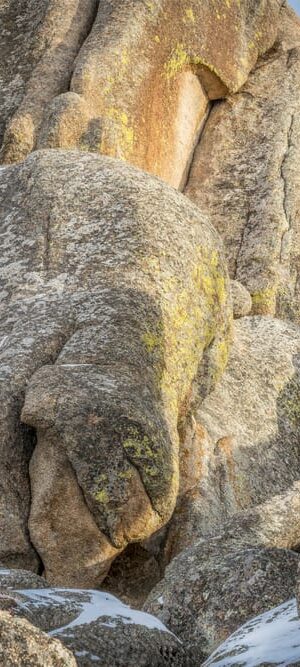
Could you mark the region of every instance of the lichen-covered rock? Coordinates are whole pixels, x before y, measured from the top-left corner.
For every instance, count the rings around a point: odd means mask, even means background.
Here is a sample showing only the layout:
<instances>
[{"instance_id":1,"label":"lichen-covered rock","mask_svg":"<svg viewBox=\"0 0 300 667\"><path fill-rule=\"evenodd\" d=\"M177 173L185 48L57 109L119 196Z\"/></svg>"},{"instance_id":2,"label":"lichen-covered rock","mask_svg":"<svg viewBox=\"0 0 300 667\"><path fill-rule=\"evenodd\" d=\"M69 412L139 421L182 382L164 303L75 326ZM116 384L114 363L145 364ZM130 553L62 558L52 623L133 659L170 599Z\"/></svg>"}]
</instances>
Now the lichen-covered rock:
<instances>
[{"instance_id":1,"label":"lichen-covered rock","mask_svg":"<svg viewBox=\"0 0 300 667\"><path fill-rule=\"evenodd\" d=\"M227 252L230 275L240 281L252 295L253 314L273 314L300 322L300 281L299 276L300 258L300 179L299 170L300 148L300 23L293 11L284 6L281 11L280 30L276 46L258 62L242 90L216 106L211 113L195 155L186 193L204 211L209 212L212 222L223 238Z\"/></svg>"},{"instance_id":2,"label":"lichen-covered rock","mask_svg":"<svg viewBox=\"0 0 300 667\"><path fill-rule=\"evenodd\" d=\"M242 86L259 56L272 46L277 34L280 0L245 0L241 3L221 0L188 0L110 0L99 4L98 13L90 33L75 61L69 89L48 105L37 141L37 147L57 147L96 151L127 160L133 164L162 178L176 187L184 186L190 161L208 109L208 98L215 99L237 90ZM27 99L4 138L3 159L7 161L18 159L28 148L29 141L23 129L31 120ZM34 98L30 103L36 114ZM61 38L63 48L65 41Z\"/></svg>"},{"instance_id":3,"label":"lichen-covered rock","mask_svg":"<svg viewBox=\"0 0 300 667\"><path fill-rule=\"evenodd\" d=\"M293 597L297 576L300 555L288 550L255 548L247 545L237 547L233 540L220 536L201 541L175 558L167 568L164 577L151 593L145 605L145 609L159 618L182 640L186 649L188 658L187 664L192 666L200 664L223 641L247 620Z\"/></svg>"},{"instance_id":4,"label":"lichen-covered rock","mask_svg":"<svg viewBox=\"0 0 300 667\"><path fill-rule=\"evenodd\" d=\"M185 667L185 652L182 644L159 620L148 614L131 609L109 594L89 590L43 589L34 591L20 590L14 592L10 591L6 598L0 597L0 608L7 607L16 616L28 619L39 628L57 638L74 653L79 667L92 667L99 660L104 667Z\"/></svg>"},{"instance_id":5,"label":"lichen-covered rock","mask_svg":"<svg viewBox=\"0 0 300 667\"><path fill-rule=\"evenodd\" d=\"M233 306L233 313L235 320L250 314L252 309L252 301L251 296L247 289L237 280L231 280L231 291Z\"/></svg>"},{"instance_id":6,"label":"lichen-covered rock","mask_svg":"<svg viewBox=\"0 0 300 667\"><path fill-rule=\"evenodd\" d=\"M0 559L9 564L19 539L20 529L26 526L29 498L25 480L27 459L35 444L32 431L28 446L19 428L20 412L26 394L21 420L37 430L37 442L30 465L31 487L30 538L44 562L47 581L72 585L95 585L107 571L112 559L126 544L146 538L168 521L174 509L178 490L179 446L178 421L184 424L186 412L211 390L226 365L231 322L231 309L228 294L228 279L219 237L194 206L168 186L114 159L76 152L39 151L20 164L0 171L1 257L1 385L2 503Z\"/></svg>"},{"instance_id":7,"label":"lichen-covered rock","mask_svg":"<svg viewBox=\"0 0 300 667\"><path fill-rule=\"evenodd\" d=\"M68 0L67 6L65 0L4 0L0 7L0 148L4 138L4 145L0 153L1 159L8 162L22 160L35 146L40 125L47 105L55 96L68 90L74 60L92 25L97 5L97 0Z\"/></svg>"},{"instance_id":8,"label":"lichen-covered rock","mask_svg":"<svg viewBox=\"0 0 300 667\"><path fill-rule=\"evenodd\" d=\"M285 523L288 512L283 510L285 494L293 493L293 484L298 482L300 475L299 441L300 435L300 331L297 325L268 317L255 316L243 318L235 322L231 350L227 368L218 386L203 402L195 414L196 419L191 438L195 458L199 460L197 476L190 488L183 487L176 511L170 526L166 549L169 558L208 532L227 523L229 517L252 507L255 514L257 506L268 502L273 511L273 519L268 508L263 524L273 524L274 536L269 540L268 545L293 547L300 543L300 527L297 518L297 509L293 514L293 521ZM284 536L288 530L294 531L286 542ZM279 493L282 499L274 502ZM192 469L197 468L193 458ZM295 485L295 497L299 493Z\"/></svg>"},{"instance_id":9,"label":"lichen-covered rock","mask_svg":"<svg viewBox=\"0 0 300 667\"><path fill-rule=\"evenodd\" d=\"M59 640L48 636L32 625L27 620L11 616L9 613L1 611L0 614L0 665L4 667L76 667L77 663L71 652L61 644Z\"/></svg>"}]
</instances>

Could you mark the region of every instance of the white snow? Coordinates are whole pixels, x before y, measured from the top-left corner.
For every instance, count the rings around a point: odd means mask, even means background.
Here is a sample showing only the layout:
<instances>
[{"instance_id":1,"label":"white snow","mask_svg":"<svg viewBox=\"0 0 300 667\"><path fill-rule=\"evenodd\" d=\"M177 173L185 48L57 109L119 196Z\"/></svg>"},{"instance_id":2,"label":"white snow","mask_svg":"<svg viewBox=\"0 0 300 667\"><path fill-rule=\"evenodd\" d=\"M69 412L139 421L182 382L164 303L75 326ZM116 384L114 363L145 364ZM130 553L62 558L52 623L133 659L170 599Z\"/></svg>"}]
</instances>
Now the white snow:
<instances>
[{"instance_id":1,"label":"white snow","mask_svg":"<svg viewBox=\"0 0 300 667\"><path fill-rule=\"evenodd\" d=\"M159 620L149 614L132 609L113 596L107 593L92 590L66 589L24 589L15 591L30 599L31 603L35 603L39 607L51 603L55 606L56 603L62 604L64 599L72 601L72 594L82 594L86 597L89 597L88 601L81 600L78 596L73 598L75 604L79 610L77 617L68 624L49 633L51 635L55 635L75 627L86 623L90 623L102 617L109 617L109 621L102 624L111 627L115 627L116 620L120 619L125 624L137 624L152 629L156 629L172 634Z\"/></svg>"},{"instance_id":2,"label":"white snow","mask_svg":"<svg viewBox=\"0 0 300 667\"><path fill-rule=\"evenodd\" d=\"M228 667L232 666L241 667L257 667L261 665L277 665L283 667L300 664L300 620L298 614L296 600L293 599L253 619L245 624L223 643L204 664L203 667Z\"/></svg>"}]
</instances>

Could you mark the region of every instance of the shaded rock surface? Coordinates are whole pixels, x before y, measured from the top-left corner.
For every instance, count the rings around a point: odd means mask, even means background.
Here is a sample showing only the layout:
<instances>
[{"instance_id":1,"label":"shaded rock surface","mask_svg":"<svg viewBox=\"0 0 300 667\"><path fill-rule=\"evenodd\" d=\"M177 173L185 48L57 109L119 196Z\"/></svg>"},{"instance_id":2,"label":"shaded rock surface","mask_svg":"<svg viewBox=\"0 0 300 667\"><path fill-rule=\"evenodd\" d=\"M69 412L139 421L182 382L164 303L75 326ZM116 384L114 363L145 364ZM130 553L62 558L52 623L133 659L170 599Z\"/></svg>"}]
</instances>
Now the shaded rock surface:
<instances>
[{"instance_id":1,"label":"shaded rock surface","mask_svg":"<svg viewBox=\"0 0 300 667\"><path fill-rule=\"evenodd\" d=\"M197 209L165 184L115 160L77 152L39 151L20 165L0 170L1 247L5 250L1 258L1 408L3 415L1 422L1 561L13 565L16 551L23 560L31 545L25 543L29 497L26 470L35 442L33 432L20 425L20 414L26 391L21 421L36 429L37 441L30 465L31 487L30 537L45 566L46 578L51 582L85 586L98 584L115 556L129 542L145 539L168 521L174 508L178 490L179 464L178 420L184 423L186 411L213 388L226 363L231 321L227 273L219 237Z\"/></svg>"},{"instance_id":2,"label":"shaded rock surface","mask_svg":"<svg viewBox=\"0 0 300 667\"><path fill-rule=\"evenodd\" d=\"M246 316L250 314L252 309L252 301L251 296L247 289L237 280L231 280L231 292L233 304L233 310L234 318L237 319Z\"/></svg>"},{"instance_id":3,"label":"shaded rock surface","mask_svg":"<svg viewBox=\"0 0 300 667\"><path fill-rule=\"evenodd\" d=\"M288 516L287 507L298 506L300 461L299 456L300 416L298 407L300 399L300 378L299 371L300 335L299 328L293 324L270 318L257 316L243 318L235 322L233 340L228 365L218 385L209 397L205 398L195 415L196 419L191 427L192 432L190 450L195 452L191 467L198 470L193 486L187 490L183 487L169 531L166 548L168 558L219 526L225 526L232 515L248 511L254 519L258 505L258 532L265 535L272 531L272 521L274 534L265 538L270 546L298 547L300 540L300 534L297 510L293 511L293 522L285 522L283 518ZM182 475L189 478L190 472L182 468Z\"/></svg>"},{"instance_id":4,"label":"shaded rock surface","mask_svg":"<svg viewBox=\"0 0 300 667\"><path fill-rule=\"evenodd\" d=\"M240 281L252 295L253 313L278 315L299 322L299 254L300 242L299 202L300 108L300 22L292 10L284 6L281 11L280 30L275 46L257 64L240 92L215 105L211 113L194 158L186 193L204 211L209 212L213 224L220 233L225 244L231 277Z\"/></svg>"},{"instance_id":5,"label":"shaded rock surface","mask_svg":"<svg viewBox=\"0 0 300 667\"><path fill-rule=\"evenodd\" d=\"M269 665L276 665L296 667L300 664L300 622L295 599L293 599L251 620L238 630L218 648L210 658L204 663L205 667L228 667L232 666L241 667L265 667Z\"/></svg>"},{"instance_id":6,"label":"shaded rock surface","mask_svg":"<svg viewBox=\"0 0 300 667\"><path fill-rule=\"evenodd\" d=\"M2 568L0 563L0 589L9 589L20 588L25 589L46 588L48 585L45 579L29 571L20 569L14 569Z\"/></svg>"},{"instance_id":7,"label":"shaded rock surface","mask_svg":"<svg viewBox=\"0 0 300 667\"><path fill-rule=\"evenodd\" d=\"M22 666L31 667L76 667L77 663L72 653L63 646L59 640L49 637L24 619L13 617L9 614L5 612L0 612L0 665L4 667L18 667Z\"/></svg>"},{"instance_id":8,"label":"shaded rock surface","mask_svg":"<svg viewBox=\"0 0 300 667\"><path fill-rule=\"evenodd\" d=\"M99 660L104 667L160 667L165 665L184 666L185 654L182 644L160 621L149 614L134 610L123 604L116 598L108 594L95 591L67 589L13 590L3 587L0 594L0 608L8 609L14 616L28 619L31 623L49 634L52 638L57 638L74 653L77 663L80 667L89 667Z\"/></svg>"},{"instance_id":9,"label":"shaded rock surface","mask_svg":"<svg viewBox=\"0 0 300 667\"><path fill-rule=\"evenodd\" d=\"M0 13L0 147L4 138L4 144L0 154L3 161L21 161L35 146L44 112L49 102L57 95L68 89L75 58L92 25L98 0L68 0L67 7L64 0L5 0L1 2Z\"/></svg>"},{"instance_id":10,"label":"shaded rock surface","mask_svg":"<svg viewBox=\"0 0 300 667\"><path fill-rule=\"evenodd\" d=\"M144 608L158 617L183 641L188 657L188 665L199 665L215 648L244 622L293 596L296 584L299 555L291 551L280 549L266 549L237 544L227 536L218 536L198 543L175 558L166 570L165 577L151 593Z\"/></svg>"}]
</instances>

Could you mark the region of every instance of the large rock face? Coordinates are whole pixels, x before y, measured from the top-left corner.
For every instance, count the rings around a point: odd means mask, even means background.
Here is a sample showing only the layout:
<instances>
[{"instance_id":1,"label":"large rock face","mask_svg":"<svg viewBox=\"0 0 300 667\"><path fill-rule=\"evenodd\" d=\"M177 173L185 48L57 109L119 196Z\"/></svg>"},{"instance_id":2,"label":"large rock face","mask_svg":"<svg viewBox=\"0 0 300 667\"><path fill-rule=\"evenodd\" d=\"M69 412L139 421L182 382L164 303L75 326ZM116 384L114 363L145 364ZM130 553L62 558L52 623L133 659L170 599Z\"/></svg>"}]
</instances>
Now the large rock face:
<instances>
[{"instance_id":1,"label":"large rock face","mask_svg":"<svg viewBox=\"0 0 300 667\"><path fill-rule=\"evenodd\" d=\"M186 412L214 385L226 362L231 316L227 292L228 280L219 238L194 206L162 183L109 158L70 152L38 152L22 164L1 171L0 193L1 207L1 285L3 300L1 315L2 423L1 561L10 563L17 549L24 557L29 496L25 470L35 442L20 427L20 410L26 393L21 420L37 430L37 443L30 465L31 487L30 538L42 558L48 580L73 585L93 585L101 579L115 555L129 542L144 539L169 520L175 505L178 488L179 448L178 421L184 424Z\"/></svg>"},{"instance_id":2,"label":"large rock face","mask_svg":"<svg viewBox=\"0 0 300 667\"><path fill-rule=\"evenodd\" d=\"M265 509L261 509L261 519L256 523L265 526L258 529L264 534L274 530L273 537L266 543L280 546L297 547L300 543L300 530L295 511L293 522L285 524L280 515L287 516L285 494L291 494L298 503L299 491L296 483L299 479L300 468L299 449L300 427L299 403L300 399L300 331L296 325L267 317L244 317L235 323L232 346L227 368L219 384L209 397L205 398L195 415L192 443L198 462L198 475L189 491L184 489L171 524L167 544L168 558L209 532L225 524L231 516L253 507L253 516L257 506L267 504ZM295 529L287 538L288 528Z\"/></svg>"},{"instance_id":3,"label":"large rock face","mask_svg":"<svg viewBox=\"0 0 300 667\"><path fill-rule=\"evenodd\" d=\"M83 7L73 0L67 11L62 10L60 0L44 3L40 9L43 19L39 29L32 25L32 4L27 0L19 18L29 33L24 53L18 49L20 32L19 25L12 32L13 3L9 3L3 17L10 27L2 32L5 51L12 38L16 41L21 68L32 69L31 61L32 39L40 45L40 32L44 40L37 57L33 48L33 70L22 100L22 84L18 99L8 102L4 122L9 118L11 111L17 109L4 136L2 159L6 162L18 160L34 147L58 147L97 151L126 160L161 177L176 187L184 185L190 161L208 109L208 98L215 99L237 90L243 85L258 56L271 47L276 38L280 0L247 0L242 3L218 0L214 2L194 0L183 4L181 0L111 0L99 3L98 13L89 36L74 63L72 76L69 84L71 62L95 7L93 0L85 0ZM13 56L10 69L6 69L10 87L13 74L18 71L19 64ZM62 56L66 51L67 61L62 69ZM53 38L49 25L54 27L57 37ZM43 81L43 94L37 91ZM50 48L43 45L50 38ZM11 94L9 89L6 95L10 101Z\"/></svg>"},{"instance_id":4,"label":"large rock face","mask_svg":"<svg viewBox=\"0 0 300 667\"><path fill-rule=\"evenodd\" d=\"M57 95L68 90L74 60L92 25L98 2L94 0L68 0L67 6L63 0L3 0L0 7L0 147L4 137L4 145L1 153L3 160L21 160L34 148L44 112L49 102Z\"/></svg>"},{"instance_id":5,"label":"large rock face","mask_svg":"<svg viewBox=\"0 0 300 667\"><path fill-rule=\"evenodd\" d=\"M253 313L277 315L300 321L299 304L299 241L300 179L299 175L300 139L300 22L292 11L284 7L281 12L281 28L276 46L258 62L242 90L214 107L195 155L186 193L204 211L209 212L212 222L223 238L226 248L231 277L240 281L251 292L253 304Z\"/></svg>"},{"instance_id":6,"label":"large rock face","mask_svg":"<svg viewBox=\"0 0 300 667\"><path fill-rule=\"evenodd\" d=\"M152 591L145 605L145 609L159 617L183 642L186 647L189 665L199 665L225 639L243 623L255 616L293 597L296 583L299 563L299 555L290 551L278 549L268 549L234 544L234 539L222 536L218 536L209 540L203 540L174 559L167 569L164 578Z\"/></svg>"},{"instance_id":7,"label":"large rock face","mask_svg":"<svg viewBox=\"0 0 300 667\"><path fill-rule=\"evenodd\" d=\"M9 614L5 612L0 612L0 664L6 667L19 667L23 665L27 667L76 667L77 663L72 653L68 650L56 639L50 638L27 621L23 619L13 617Z\"/></svg>"}]
</instances>

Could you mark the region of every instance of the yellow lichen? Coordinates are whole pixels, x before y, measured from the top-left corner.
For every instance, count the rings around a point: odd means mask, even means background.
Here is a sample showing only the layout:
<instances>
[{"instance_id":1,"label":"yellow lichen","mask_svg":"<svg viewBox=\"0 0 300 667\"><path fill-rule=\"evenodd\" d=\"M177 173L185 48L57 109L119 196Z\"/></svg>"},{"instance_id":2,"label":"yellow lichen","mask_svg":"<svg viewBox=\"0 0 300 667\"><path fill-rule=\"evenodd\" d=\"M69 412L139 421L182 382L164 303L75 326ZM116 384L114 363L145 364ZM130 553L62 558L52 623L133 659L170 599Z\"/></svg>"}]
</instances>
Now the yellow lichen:
<instances>
[{"instance_id":1,"label":"yellow lichen","mask_svg":"<svg viewBox=\"0 0 300 667\"><path fill-rule=\"evenodd\" d=\"M277 285L272 286L261 290L262 291L252 293L252 297L253 313L256 314L274 315L276 311L276 305Z\"/></svg>"},{"instance_id":2,"label":"yellow lichen","mask_svg":"<svg viewBox=\"0 0 300 667\"><path fill-rule=\"evenodd\" d=\"M102 504L106 504L108 502L109 498L107 493L106 490L102 489L97 492L96 493L94 496L97 501Z\"/></svg>"},{"instance_id":3,"label":"yellow lichen","mask_svg":"<svg viewBox=\"0 0 300 667\"><path fill-rule=\"evenodd\" d=\"M187 19L194 23L195 23L195 18L194 13L192 8L189 8L185 10L185 12Z\"/></svg>"},{"instance_id":4,"label":"yellow lichen","mask_svg":"<svg viewBox=\"0 0 300 667\"><path fill-rule=\"evenodd\" d=\"M190 59L188 55L184 49L183 45L178 43L172 52L171 56L164 66L164 71L167 78L171 79L175 76L181 71L183 67L189 63Z\"/></svg>"}]
</instances>

